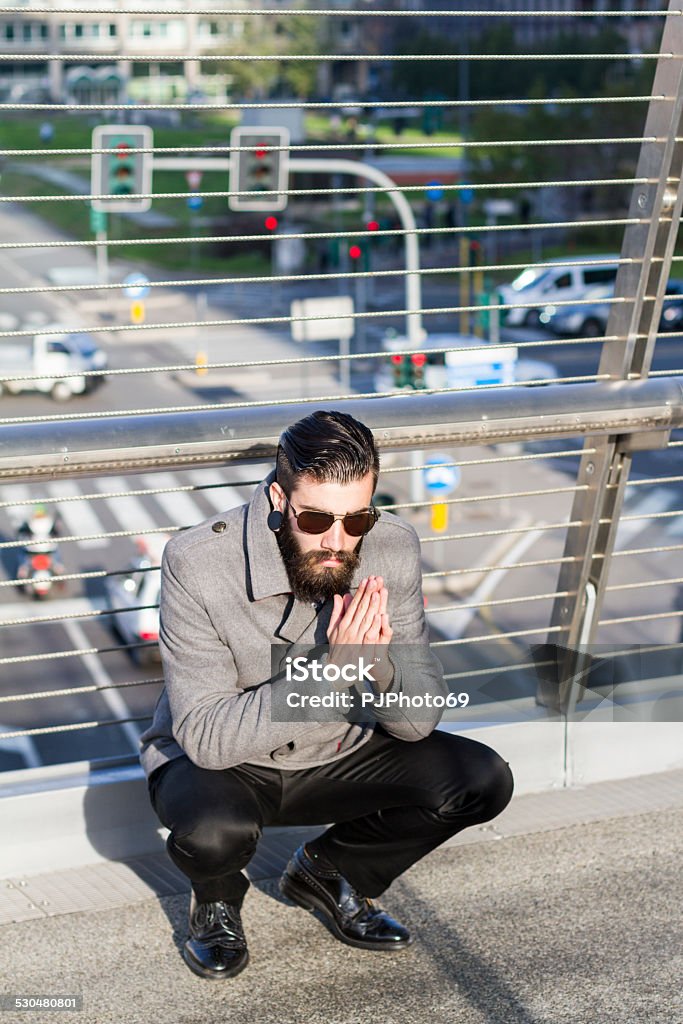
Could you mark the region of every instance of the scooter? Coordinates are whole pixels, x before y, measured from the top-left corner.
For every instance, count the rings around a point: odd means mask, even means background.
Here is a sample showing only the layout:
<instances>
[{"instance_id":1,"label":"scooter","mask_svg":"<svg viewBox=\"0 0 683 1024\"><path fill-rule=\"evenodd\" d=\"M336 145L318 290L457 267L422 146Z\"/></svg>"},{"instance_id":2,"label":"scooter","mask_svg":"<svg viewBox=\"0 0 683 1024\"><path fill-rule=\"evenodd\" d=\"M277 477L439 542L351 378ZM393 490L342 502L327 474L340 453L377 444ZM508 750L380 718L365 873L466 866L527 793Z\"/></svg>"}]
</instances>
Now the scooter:
<instances>
[{"instance_id":1,"label":"scooter","mask_svg":"<svg viewBox=\"0 0 683 1024\"><path fill-rule=\"evenodd\" d=\"M17 569L17 580L24 591L38 601L48 597L54 585L64 586L62 582L55 579L59 576L53 556L56 546L40 545L30 545L25 548L24 555ZM31 547L41 547L41 551L32 551Z\"/></svg>"}]
</instances>

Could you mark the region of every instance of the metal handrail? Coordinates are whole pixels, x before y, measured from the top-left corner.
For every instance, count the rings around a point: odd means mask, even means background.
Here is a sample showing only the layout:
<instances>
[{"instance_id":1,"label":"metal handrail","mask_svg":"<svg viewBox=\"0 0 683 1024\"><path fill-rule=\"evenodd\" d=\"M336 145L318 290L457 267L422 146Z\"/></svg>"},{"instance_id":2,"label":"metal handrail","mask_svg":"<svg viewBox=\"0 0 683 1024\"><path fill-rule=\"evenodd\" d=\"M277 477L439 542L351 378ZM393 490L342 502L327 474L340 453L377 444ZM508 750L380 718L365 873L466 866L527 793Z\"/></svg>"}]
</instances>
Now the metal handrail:
<instances>
[{"instance_id":1,"label":"metal handrail","mask_svg":"<svg viewBox=\"0 0 683 1024\"><path fill-rule=\"evenodd\" d=\"M380 449L412 450L440 445L465 446L589 435L616 436L670 430L683 426L683 382L674 376L654 379L621 380L584 384L559 384L532 388L522 386L481 391L407 396L379 399L338 400L331 403L363 421L374 431ZM185 468L202 465L273 460L279 436L288 425L312 411L309 403L295 403L266 407L196 411L133 416L109 416L73 421L0 425L0 480L25 482L64 476L73 477L152 468Z\"/></svg>"}]
</instances>

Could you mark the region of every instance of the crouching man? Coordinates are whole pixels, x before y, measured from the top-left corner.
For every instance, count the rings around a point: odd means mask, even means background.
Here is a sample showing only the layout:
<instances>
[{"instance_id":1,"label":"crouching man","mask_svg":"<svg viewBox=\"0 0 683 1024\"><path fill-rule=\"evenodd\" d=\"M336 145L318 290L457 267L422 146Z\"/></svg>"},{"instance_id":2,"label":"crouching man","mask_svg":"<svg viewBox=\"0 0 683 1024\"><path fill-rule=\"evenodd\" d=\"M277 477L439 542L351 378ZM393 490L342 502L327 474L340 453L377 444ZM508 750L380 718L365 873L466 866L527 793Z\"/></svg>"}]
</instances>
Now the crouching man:
<instances>
[{"instance_id":1,"label":"crouching man","mask_svg":"<svg viewBox=\"0 0 683 1024\"><path fill-rule=\"evenodd\" d=\"M189 968L206 979L228 979L248 965L248 950L239 912L249 883L243 871L253 856L264 825L333 825L295 852L280 881L282 893L299 906L320 912L336 939L365 950L400 951L411 943L410 932L375 901L395 879L450 836L500 814L512 795L512 778L508 765L489 746L436 728L447 692L440 665L430 649L424 613L418 538L409 524L372 506L380 462L370 429L345 413L318 411L292 425L281 435L275 468L247 504L177 535L165 548L162 570L160 645L166 682L151 725L142 738L142 762L148 776L150 797L159 819L170 831L167 853L192 882L189 931L183 954ZM300 645L324 650L321 660L338 682L301 684L291 672L273 672L272 651L300 650ZM318 697L335 693L333 714L283 713L283 709L301 707L319 685ZM349 650L365 652L373 670L352 683L343 678ZM372 694L373 716L350 712L344 694ZM422 706L419 714L411 712L411 701Z\"/></svg>"}]
</instances>

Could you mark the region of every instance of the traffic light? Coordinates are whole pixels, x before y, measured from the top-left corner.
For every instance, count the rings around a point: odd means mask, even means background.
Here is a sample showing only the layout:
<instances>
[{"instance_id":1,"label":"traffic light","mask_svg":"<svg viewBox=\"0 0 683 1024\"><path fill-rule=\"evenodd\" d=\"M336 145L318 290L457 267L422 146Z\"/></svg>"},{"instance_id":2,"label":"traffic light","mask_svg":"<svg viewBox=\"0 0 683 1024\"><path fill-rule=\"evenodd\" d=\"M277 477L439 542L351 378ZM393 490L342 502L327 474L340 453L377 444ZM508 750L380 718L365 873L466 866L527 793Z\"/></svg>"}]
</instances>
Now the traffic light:
<instances>
[{"instance_id":1,"label":"traffic light","mask_svg":"<svg viewBox=\"0 0 683 1024\"><path fill-rule=\"evenodd\" d=\"M427 361L427 355L423 352L412 353L410 357L412 368L412 386L417 390L426 388L425 377L425 369Z\"/></svg>"},{"instance_id":2,"label":"traffic light","mask_svg":"<svg viewBox=\"0 0 683 1024\"><path fill-rule=\"evenodd\" d=\"M105 197L91 200L92 209L97 211L130 212L142 212L150 209L152 188L153 130L147 126L99 125L92 132L91 195Z\"/></svg>"},{"instance_id":3,"label":"traffic light","mask_svg":"<svg viewBox=\"0 0 683 1024\"><path fill-rule=\"evenodd\" d=\"M275 216L269 215L264 219L264 225L267 231L274 232L278 229L278 220Z\"/></svg>"},{"instance_id":4,"label":"traffic light","mask_svg":"<svg viewBox=\"0 0 683 1024\"><path fill-rule=\"evenodd\" d=\"M267 128L237 127L231 132L230 193L228 204L233 211L278 211L286 208L288 196L288 160L289 130L282 127Z\"/></svg>"},{"instance_id":5,"label":"traffic light","mask_svg":"<svg viewBox=\"0 0 683 1024\"><path fill-rule=\"evenodd\" d=\"M425 369L427 362L427 355L423 352L416 352L409 355L403 355L396 353L391 356L391 360L393 371L393 382L395 388L412 388L416 390L424 389L426 385L425 380Z\"/></svg>"}]
</instances>

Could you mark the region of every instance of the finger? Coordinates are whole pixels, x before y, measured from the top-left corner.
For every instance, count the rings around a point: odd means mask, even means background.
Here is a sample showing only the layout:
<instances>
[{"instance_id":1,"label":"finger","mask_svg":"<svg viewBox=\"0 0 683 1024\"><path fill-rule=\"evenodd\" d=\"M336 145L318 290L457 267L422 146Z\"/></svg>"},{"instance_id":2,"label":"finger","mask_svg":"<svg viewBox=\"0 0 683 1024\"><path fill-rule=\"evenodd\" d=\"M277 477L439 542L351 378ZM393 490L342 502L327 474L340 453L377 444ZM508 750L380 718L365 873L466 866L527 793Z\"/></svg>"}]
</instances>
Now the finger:
<instances>
[{"instance_id":1,"label":"finger","mask_svg":"<svg viewBox=\"0 0 683 1024\"><path fill-rule=\"evenodd\" d=\"M391 640L393 636L393 630L390 625L388 615L385 614L381 615L381 629L379 643L388 644Z\"/></svg>"},{"instance_id":2,"label":"finger","mask_svg":"<svg viewBox=\"0 0 683 1024\"><path fill-rule=\"evenodd\" d=\"M375 614L365 636L364 643L369 644L376 644L379 640L381 632L381 617L377 612Z\"/></svg>"},{"instance_id":3,"label":"finger","mask_svg":"<svg viewBox=\"0 0 683 1024\"><path fill-rule=\"evenodd\" d=\"M367 614L372 595L366 584L358 600L354 599L347 612L347 616L345 622L345 627L353 630L357 630Z\"/></svg>"},{"instance_id":4,"label":"finger","mask_svg":"<svg viewBox=\"0 0 683 1024\"><path fill-rule=\"evenodd\" d=\"M337 630L343 611L343 600L340 595L335 594L333 598L333 606L327 631L328 638Z\"/></svg>"},{"instance_id":5,"label":"finger","mask_svg":"<svg viewBox=\"0 0 683 1024\"><path fill-rule=\"evenodd\" d=\"M386 587L382 586L380 593L380 614L385 615L387 614L388 596L388 591Z\"/></svg>"}]
</instances>

